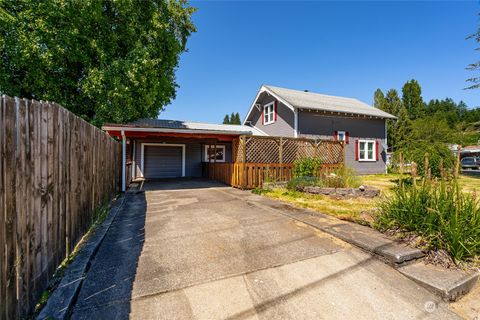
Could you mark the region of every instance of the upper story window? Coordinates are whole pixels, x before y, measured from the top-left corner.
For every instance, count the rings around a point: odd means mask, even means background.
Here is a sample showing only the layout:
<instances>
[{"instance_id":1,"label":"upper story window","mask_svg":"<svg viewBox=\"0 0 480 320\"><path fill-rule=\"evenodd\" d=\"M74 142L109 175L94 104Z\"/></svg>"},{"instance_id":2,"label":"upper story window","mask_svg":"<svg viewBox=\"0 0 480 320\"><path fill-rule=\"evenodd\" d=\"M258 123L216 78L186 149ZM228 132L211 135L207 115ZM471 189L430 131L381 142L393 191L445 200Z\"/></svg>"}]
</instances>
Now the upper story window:
<instances>
[{"instance_id":1,"label":"upper story window","mask_svg":"<svg viewBox=\"0 0 480 320\"><path fill-rule=\"evenodd\" d=\"M346 141L346 132L344 131L337 131L337 141Z\"/></svg>"},{"instance_id":2,"label":"upper story window","mask_svg":"<svg viewBox=\"0 0 480 320\"><path fill-rule=\"evenodd\" d=\"M265 125L270 124L275 122L275 104L276 103L272 102L271 103L264 105L263 120L263 124Z\"/></svg>"}]
</instances>

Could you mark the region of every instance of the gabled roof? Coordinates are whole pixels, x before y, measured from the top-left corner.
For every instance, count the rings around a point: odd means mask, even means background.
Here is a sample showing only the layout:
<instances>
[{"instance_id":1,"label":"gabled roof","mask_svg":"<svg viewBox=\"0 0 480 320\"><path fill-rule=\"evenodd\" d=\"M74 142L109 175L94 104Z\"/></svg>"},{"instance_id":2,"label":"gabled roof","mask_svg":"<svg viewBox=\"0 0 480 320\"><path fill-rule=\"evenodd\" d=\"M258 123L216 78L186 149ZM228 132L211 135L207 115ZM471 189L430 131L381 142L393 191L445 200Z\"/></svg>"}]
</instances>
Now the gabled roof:
<instances>
[{"instance_id":1,"label":"gabled roof","mask_svg":"<svg viewBox=\"0 0 480 320\"><path fill-rule=\"evenodd\" d=\"M259 96L262 92L266 92L272 95L292 109L299 109L314 110L353 115L359 115L373 117L392 119L396 119L396 117L388 113L371 106L357 99L327 95L316 93L277 87L269 85L263 85L260 89L254 102L245 119L247 119Z\"/></svg>"},{"instance_id":2,"label":"gabled roof","mask_svg":"<svg viewBox=\"0 0 480 320\"><path fill-rule=\"evenodd\" d=\"M216 124L197 122L160 119L140 119L127 124L105 124L102 128L105 130L126 130L139 131L137 130L147 131L150 129L157 132L188 132L228 134L264 135L265 134L255 128L244 125L236 125Z\"/></svg>"}]
</instances>

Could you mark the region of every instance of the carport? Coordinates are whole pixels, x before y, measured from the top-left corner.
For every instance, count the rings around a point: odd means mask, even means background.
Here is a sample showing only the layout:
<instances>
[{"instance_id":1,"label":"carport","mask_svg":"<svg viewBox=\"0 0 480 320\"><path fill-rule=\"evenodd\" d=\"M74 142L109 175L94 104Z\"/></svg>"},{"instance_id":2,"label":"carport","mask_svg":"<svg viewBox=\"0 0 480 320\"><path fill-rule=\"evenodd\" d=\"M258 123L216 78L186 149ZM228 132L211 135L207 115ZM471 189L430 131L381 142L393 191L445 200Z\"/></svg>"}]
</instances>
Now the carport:
<instances>
[{"instance_id":1,"label":"carport","mask_svg":"<svg viewBox=\"0 0 480 320\"><path fill-rule=\"evenodd\" d=\"M259 131L252 127L240 125L223 125L184 121L153 119L142 119L128 124L107 124L102 127L109 135L122 141L122 191L125 191L130 181L138 179L150 179L188 177L203 177L204 163L232 162L232 140L242 135L263 135Z\"/></svg>"}]
</instances>

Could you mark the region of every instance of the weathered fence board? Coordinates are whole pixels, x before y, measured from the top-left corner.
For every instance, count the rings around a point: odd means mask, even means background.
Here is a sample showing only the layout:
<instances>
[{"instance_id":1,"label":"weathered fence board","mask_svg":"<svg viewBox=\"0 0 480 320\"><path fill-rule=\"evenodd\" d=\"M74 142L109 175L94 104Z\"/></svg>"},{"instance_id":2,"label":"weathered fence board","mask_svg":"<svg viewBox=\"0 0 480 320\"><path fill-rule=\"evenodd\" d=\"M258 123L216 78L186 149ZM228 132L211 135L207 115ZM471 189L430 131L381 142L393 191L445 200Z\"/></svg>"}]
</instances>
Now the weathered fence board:
<instances>
[{"instance_id":1,"label":"weathered fence board","mask_svg":"<svg viewBox=\"0 0 480 320\"><path fill-rule=\"evenodd\" d=\"M101 131L54 103L33 101L2 96L0 100L0 207L2 211L0 215L0 320L25 317L31 312L35 304L57 267L73 249L95 219L98 206L106 202L118 191L121 145Z\"/></svg>"}]
</instances>

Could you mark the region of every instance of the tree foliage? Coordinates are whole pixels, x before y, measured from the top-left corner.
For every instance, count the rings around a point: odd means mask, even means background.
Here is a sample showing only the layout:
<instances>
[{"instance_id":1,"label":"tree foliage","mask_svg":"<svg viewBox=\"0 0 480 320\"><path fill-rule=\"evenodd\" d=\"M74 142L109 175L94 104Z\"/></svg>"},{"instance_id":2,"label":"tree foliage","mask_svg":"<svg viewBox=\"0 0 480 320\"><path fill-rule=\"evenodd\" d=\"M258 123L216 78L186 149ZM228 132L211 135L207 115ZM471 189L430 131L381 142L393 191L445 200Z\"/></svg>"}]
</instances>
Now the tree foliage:
<instances>
[{"instance_id":1,"label":"tree foliage","mask_svg":"<svg viewBox=\"0 0 480 320\"><path fill-rule=\"evenodd\" d=\"M195 29L190 17L195 10L184 0L144 0L140 1L80 0L67 1L61 0L37 1L33 0L19 1L7 0L0 3L0 46L2 54L0 64L0 92L10 95L58 102L76 114L98 126L107 121L122 123L145 117L154 117L175 97L176 89L175 71L178 66L180 54L186 50L187 39Z\"/></svg>"},{"instance_id":2,"label":"tree foliage","mask_svg":"<svg viewBox=\"0 0 480 320\"><path fill-rule=\"evenodd\" d=\"M241 123L240 116L238 112L236 113L232 112L230 116L227 113L225 116L223 122L223 124L227 124L240 125Z\"/></svg>"},{"instance_id":3,"label":"tree foliage","mask_svg":"<svg viewBox=\"0 0 480 320\"><path fill-rule=\"evenodd\" d=\"M402 100L403 104L407 111L410 119L414 120L423 117L425 114L425 104L421 95L421 88L418 82L414 79L406 82L402 89Z\"/></svg>"},{"instance_id":4,"label":"tree foliage","mask_svg":"<svg viewBox=\"0 0 480 320\"><path fill-rule=\"evenodd\" d=\"M466 81L472 84L466 88L469 89L476 89L480 88L480 60L477 61L472 63L467 66L467 70L469 70L475 72L474 76L473 76ZM473 35L467 38L472 39L478 44L480 44L480 23L477 30ZM480 51L480 47L475 50Z\"/></svg>"}]
</instances>

